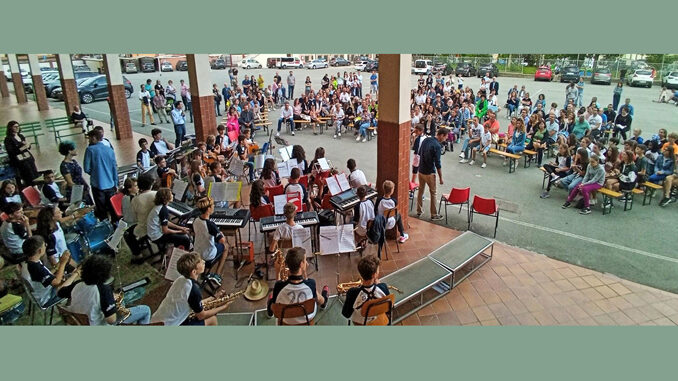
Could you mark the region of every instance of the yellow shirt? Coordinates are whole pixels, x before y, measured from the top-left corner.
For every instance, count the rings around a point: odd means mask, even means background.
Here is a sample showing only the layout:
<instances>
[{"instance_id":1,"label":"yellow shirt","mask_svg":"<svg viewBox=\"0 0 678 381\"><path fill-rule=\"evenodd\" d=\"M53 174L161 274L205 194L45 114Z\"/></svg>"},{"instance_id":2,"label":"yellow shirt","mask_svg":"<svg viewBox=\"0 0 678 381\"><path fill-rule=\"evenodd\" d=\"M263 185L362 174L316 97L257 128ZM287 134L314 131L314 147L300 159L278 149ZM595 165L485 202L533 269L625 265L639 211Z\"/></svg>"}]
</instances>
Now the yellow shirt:
<instances>
[{"instance_id":1,"label":"yellow shirt","mask_svg":"<svg viewBox=\"0 0 678 381\"><path fill-rule=\"evenodd\" d=\"M263 90L264 88L264 81L263 77L260 76L257 80L258 88Z\"/></svg>"}]
</instances>

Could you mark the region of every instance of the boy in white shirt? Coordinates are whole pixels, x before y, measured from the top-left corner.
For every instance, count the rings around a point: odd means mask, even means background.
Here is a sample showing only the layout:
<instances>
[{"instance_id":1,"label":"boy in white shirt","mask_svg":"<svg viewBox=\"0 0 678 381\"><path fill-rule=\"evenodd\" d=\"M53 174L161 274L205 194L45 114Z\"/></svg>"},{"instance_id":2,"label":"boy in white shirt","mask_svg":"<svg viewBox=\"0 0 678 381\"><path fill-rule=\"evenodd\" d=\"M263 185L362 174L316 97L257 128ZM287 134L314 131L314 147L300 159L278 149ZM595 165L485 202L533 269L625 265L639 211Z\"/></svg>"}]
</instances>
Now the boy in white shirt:
<instances>
[{"instance_id":1,"label":"boy in white shirt","mask_svg":"<svg viewBox=\"0 0 678 381\"><path fill-rule=\"evenodd\" d=\"M359 169L357 169L357 165L354 159L350 158L347 162L347 168L349 169L350 173L348 177L349 185L353 188L357 188L363 185L366 185L367 183L366 177L363 171Z\"/></svg>"},{"instance_id":2,"label":"boy in white shirt","mask_svg":"<svg viewBox=\"0 0 678 381\"><path fill-rule=\"evenodd\" d=\"M480 144L476 146L472 149L472 158L468 165L473 165L475 161L476 153L481 150L483 157L483 163L480 168L486 168L486 163L487 153L491 147L492 139L492 135L489 129L489 124L483 124L483 131L480 137Z\"/></svg>"}]
</instances>

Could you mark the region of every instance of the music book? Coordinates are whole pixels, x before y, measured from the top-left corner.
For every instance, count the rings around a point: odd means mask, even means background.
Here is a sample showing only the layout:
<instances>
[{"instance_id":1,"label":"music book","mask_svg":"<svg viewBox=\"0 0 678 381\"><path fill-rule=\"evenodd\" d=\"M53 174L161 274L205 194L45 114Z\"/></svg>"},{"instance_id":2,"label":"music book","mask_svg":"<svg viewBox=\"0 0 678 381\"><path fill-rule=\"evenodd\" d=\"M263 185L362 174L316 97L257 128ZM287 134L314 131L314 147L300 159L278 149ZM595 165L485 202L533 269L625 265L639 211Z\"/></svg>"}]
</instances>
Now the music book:
<instances>
[{"instance_id":1,"label":"music book","mask_svg":"<svg viewBox=\"0 0 678 381\"><path fill-rule=\"evenodd\" d=\"M175 247L172 252L171 256L167 264L165 275L164 278L173 282L181 276L177 269L177 263L180 257L184 254L188 253L188 252Z\"/></svg>"},{"instance_id":2,"label":"music book","mask_svg":"<svg viewBox=\"0 0 678 381\"><path fill-rule=\"evenodd\" d=\"M296 161L298 160L293 158L288 160L281 163L277 163L278 173L279 174L281 178L289 178L291 174L291 170L295 167L299 167L299 163Z\"/></svg>"},{"instance_id":3,"label":"music book","mask_svg":"<svg viewBox=\"0 0 678 381\"><path fill-rule=\"evenodd\" d=\"M352 224L344 224L346 225L332 226L321 226L319 235L320 239L319 243L320 251L322 255L352 252L356 250Z\"/></svg>"},{"instance_id":4,"label":"music book","mask_svg":"<svg viewBox=\"0 0 678 381\"><path fill-rule=\"evenodd\" d=\"M208 196L212 198L216 202L235 202L240 201L242 182L213 182L209 184L208 192Z\"/></svg>"},{"instance_id":5,"label":"music book","mask_svg":"<svg viewBox=\"0 0 678 381\"><path fill-rule=\"evenodd\" d=\"M275 214L278 215L282 215L284 206L287 202L287 196L286 194L282 194L280 195L276 195L274 196L274 200Z\"/></svg>"},{"instance_id":6,"label":"music book","mask_svg":"<svg viewBox=\"0 0 678 381\"><path fill-rule=\"evenodd\" d=\"M292 229L292 243L293 247L303 247L306 251L306 257L312 257L314 256L313 252L312 245L311 233L310 228L304 228L302 229Z\"/></svg>"},{"instance_id":7,"label":"music book","mask_svg":"<svg viewBox=\"0 0 678 381\"><path fill-rule=\"evenodd\" d=\"M344 173L341 173L336 175L327 177L326 181L328 186L329 191L332 196L336 195L343 192L351 189L350 185L346 176Z\"/></svg>"},{"instance_id":8,"label":"music book","mask_svg":"<svg viewBox=\"0 0 678 381\"><path fill-rule=\"evenodd\" d=\"M326 159L327 158L319 158L317 161L318 165L319 165L321 170L324 171L330 170L330 167Z\"/></svg>"},{"instance_id":9,"label":"music book","mask_svg":"<svg viewBox=\"0 0 678 381\"><path fill-rule=\"evenodd\" d=\"M234 156L230 162L228 170L230 173L236 176L242 176L244 173L244 165L243 161L239 159L234 155Z\"/></svg>"}]
</instances>

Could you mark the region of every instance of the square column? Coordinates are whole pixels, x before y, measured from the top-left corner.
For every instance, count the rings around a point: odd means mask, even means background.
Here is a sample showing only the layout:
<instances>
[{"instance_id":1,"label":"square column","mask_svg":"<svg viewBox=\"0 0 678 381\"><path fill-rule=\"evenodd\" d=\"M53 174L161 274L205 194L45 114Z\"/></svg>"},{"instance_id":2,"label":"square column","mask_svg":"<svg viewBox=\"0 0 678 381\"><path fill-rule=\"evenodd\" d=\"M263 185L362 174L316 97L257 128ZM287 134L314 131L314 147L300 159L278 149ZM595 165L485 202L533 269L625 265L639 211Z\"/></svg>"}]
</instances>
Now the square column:
<instances>
[{"instance_id":1,"label":"square column","mask_svg":"<svg viewBox=\"0 0 678 381\"><path fill-rule=\"evenodd\" d=\"M17 58L16 54L8 54L7 56L8 58L15 94L17 101L17 103L22 104L27 102L25 91L22 80L20 68Z\"/></svg>"},{"instance_id":2,"label":"square column","mask_svg":"<svg viewBox=\"0 0 678 381\"><path fill-rule=\"evenodd\" d=\"M9 97L9 91L7 81L4 70L4 66L0 64L0 95L2 98ZM0 63L2 63L2 55L0 55Z\"/></svg>"},{"instance_id":3,"label":"square column","mask_svg":"<svg viewBox=\"0 0 678 381\"><path fill-rule=\"evenodd\" d=\"M205 141L208 135L216 135L216 128L217 124L216 117L216 112L212 90L212 82L210 76L209 56L206 54L187 54L186 58L188 66L188 70L191 98L193 110L195 132L197 141Z\"/></svg>"},{"instance_id":4,"label":"square column","mask_svg":"<svg viewBox=\"0 0 678 381\"><path fill-rule=\"evenodd\" d=\"M33 83L33 90L36 97L36 101L38 106L38 111L44 111L49 109L49 105L47 100L45 88L42 80L42 76L39 64L39 60L37 55L33 54L28 55L30 69Z\"/></svg>"},{"instance_id":5,"label":"square column","mask_svg":"<svg viewBox=\"0 0 678 381\"><path fill-rule=\"evenodd\" d=\"M80 106L80 99L77 91L77 87L74 77L72 62L70 54L57 54L57 62L61 85L64 98L64 102L67 115L70 115L74 106Z\"/></svg>"},{"instance_id":6,"label":"square column","mask_svg":"<svg viewBox=\"0 0 678 381\"><path fill-rule=\"evenodd\" d=\"M386 179L395 182L394 196L400 201L397 207L405 226L407 225L409 202L410 148L410 128L411 124L409 109L411 54L379 54L379 61L378 82L379 86L378 97L378 126L377 149L377 181L376 188L380 194L383 194L382 184Z\"/></svg>"},{"instance_id":7,"label":"square column","mask_svg":"<svg viewBox=\"0 0 678 381\"><path fill-rule=\"evenodd\" d=\"M109 103L111 115L114 121L116 136L117 140L128 139L133 137L131 123L123 79L121 69L120 60L118 54L104 54L104 69L107 79L109 94Z\"/></svg>"}]
</instances>

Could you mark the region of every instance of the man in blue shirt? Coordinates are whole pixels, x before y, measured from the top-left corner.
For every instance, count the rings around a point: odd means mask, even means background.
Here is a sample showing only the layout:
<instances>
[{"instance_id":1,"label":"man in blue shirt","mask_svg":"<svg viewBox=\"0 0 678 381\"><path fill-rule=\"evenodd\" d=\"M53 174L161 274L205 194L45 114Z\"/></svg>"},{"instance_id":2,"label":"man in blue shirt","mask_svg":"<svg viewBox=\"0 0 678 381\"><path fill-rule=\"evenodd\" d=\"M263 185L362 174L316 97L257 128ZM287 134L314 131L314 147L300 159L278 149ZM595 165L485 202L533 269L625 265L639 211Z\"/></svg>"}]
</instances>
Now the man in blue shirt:
<instances>
[{"instance_id":1,"label":"man in blue shirt","mask_svg":"<svg viewBox=\"0 0 678 381\"><path fill-rule=\"evenodd\" d=\"M100 130L96 130L89 131L88 136L90 143L85 152L83 166L86 173L90 175L90 182L95 204L95 216L101 220L105 220L109 214L115 219L116 214L110 202L110 198L116 193L118 184L118 177L116 157L113 149L102 142L103 138L103 134Z\"/></svg>"},{"instance_id":2,"label":"man in blue shirt","mask_svg":"<svg viewBox=\"0 0 678 381\"><path fill-rule=\"evenodd\" d=\"M441 156L441 143L447 140L449 132L448 128L442 127L437 130L435 137L429 137L425 139L420 143L419 152L420 160L418 170L418 176L420 185L417 200L417 217L421 217L423 204L423 195L425 187L428 185L430 194L430 206L431 220L437 221L443 218L436 210L436 171L438 175L440 185L443 185L440 156Z\"/></svg>"},{"instance_id":3,"label":"man in blue shirt","mask_svg":"<svg viewBox=\"0 0 678 381\"><path fill-rule=\"evenodd\" d=\"M624 104L620 106L619 111L618 109L618 114L621 114L621 109L625 107L629 110L628 111L629 115L632 119L634 115L634 109L632 105L630 103L630 98L626 98Z\"/></svg>"},{"instance_id":4,"label":"man in blue shirt","mask_svg":"<svg viewBox=\"0 0 678 381\"><path fill-rule=\"evenodd\" d=\"M174 126L175 134L176 134L175 147L180 147L186 133L185 124L185 114L183 110L183 105L181 101L175 102L175 107L172 111L171 114Z\"/></svg>"},{"instance_id":5,"label":"man in blue shirt","mask_svg":"<svg viewBox=\"0 0 678 381\"><path fill-rule=\"evenodd\" d=\"M228 109L228 101L230 97L230 89L227 84L228 83L224 83L224 86L221 91L223 100L225 102L224 106L224 110L227 111Z\"/></svg>"}]
</instances>

